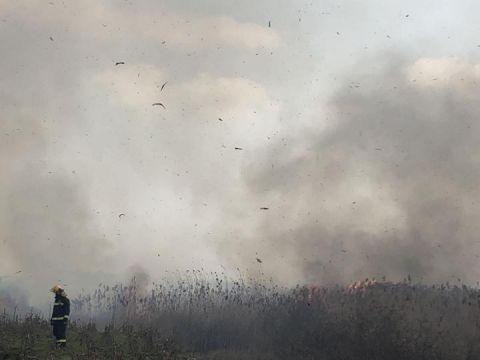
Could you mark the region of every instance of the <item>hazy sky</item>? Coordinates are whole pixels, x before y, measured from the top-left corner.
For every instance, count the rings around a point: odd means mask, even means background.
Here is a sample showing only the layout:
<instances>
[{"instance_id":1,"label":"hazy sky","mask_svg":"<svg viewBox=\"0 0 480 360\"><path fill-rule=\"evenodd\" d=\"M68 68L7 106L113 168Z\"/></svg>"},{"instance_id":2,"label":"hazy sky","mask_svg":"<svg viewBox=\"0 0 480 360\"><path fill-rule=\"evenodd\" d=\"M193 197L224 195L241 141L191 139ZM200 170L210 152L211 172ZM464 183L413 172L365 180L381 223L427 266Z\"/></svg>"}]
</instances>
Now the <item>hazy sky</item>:
<instances>
[{"instance_id":1,"label":"hazy sky","mask_svg":"<svg viewBox=\"0 0 480 360\"><path fill-rule=\"evenodd\" d=\"M16 1L0 0L0 274L39 295L58 280L75 292L81 287L126 276L132 267L142 266L154 279L168 271L198 268L233 271L237 268L252 276L264 274L282 283L349 281L361 276L400 278L410 273L427 281L450 280L458 275L472 283L480 273L477 258L478 177L480 173L479 104L480 3L473 1L200 1Z\"/></svg>"}]
</instances>

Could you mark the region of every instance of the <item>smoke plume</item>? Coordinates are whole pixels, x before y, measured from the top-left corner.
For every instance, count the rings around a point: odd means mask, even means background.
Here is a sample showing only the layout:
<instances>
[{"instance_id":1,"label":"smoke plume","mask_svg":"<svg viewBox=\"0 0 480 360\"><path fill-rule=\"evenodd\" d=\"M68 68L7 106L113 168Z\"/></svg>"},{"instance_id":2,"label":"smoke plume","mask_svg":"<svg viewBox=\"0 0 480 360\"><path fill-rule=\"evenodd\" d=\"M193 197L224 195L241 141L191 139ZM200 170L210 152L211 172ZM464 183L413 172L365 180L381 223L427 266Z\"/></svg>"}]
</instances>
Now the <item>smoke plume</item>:
<instances>
[{"instance_id":1,"label":"smoke plume","mask_svg":"<svg viewBox=\"0 0 480 360\"><path fill-rule=\"evenodd\" d=\"M411 62L392 57L382 71L351 75L333 98L326 113L317 119L319 126L327 121L326 130L308 129L299 136L284 139L270 149L267 157L251 164L244 172L253 203L270 202L269 214L265 214L256 234L248 239L248 246L263 252L265 269L278 278L324 283L349 281L365 277L401 279L409 275L423 281L444 281L458 278L474 283L478 275L478 210L480 165L478 161L480 124L478 120L480 114L477 65L454 59L421 59Z\"/></svg>"}]
</instances>

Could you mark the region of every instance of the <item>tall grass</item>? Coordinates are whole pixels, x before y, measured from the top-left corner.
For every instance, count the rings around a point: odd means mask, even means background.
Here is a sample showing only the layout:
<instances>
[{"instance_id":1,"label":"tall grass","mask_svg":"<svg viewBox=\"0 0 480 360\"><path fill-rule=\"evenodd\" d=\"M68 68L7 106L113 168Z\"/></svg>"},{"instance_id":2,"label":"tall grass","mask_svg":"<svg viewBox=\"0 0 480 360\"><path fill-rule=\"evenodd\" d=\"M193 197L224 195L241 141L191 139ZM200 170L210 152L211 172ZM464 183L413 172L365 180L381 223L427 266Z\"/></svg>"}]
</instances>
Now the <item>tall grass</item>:
<instances>
[{"instance_id":1,"label":"tall grass","mask_svg":"<svg viewBox=\"0 0 480 360\"><path fill-rule=\"evenodd\" d=\"M270 282L226 278L222 276L207 277L198 272L182 279L141 286L134 278L130 284L102 285L92 293L72 300L72 316L74 320L69 338L72 353L116 359L180 358L213 359L383 359L447 359L451 360L480 359L480 291L460 284L431 286L409 283L372 283L352 289L342 286L281 288ZM27 318L14 320L5 316L0 325L0 338L15 331L23 341L16 344L16 352L25 354L32 351L38 338L21 329L49 327L41 318L31 315Z\"/></svg>"}]
</instances>

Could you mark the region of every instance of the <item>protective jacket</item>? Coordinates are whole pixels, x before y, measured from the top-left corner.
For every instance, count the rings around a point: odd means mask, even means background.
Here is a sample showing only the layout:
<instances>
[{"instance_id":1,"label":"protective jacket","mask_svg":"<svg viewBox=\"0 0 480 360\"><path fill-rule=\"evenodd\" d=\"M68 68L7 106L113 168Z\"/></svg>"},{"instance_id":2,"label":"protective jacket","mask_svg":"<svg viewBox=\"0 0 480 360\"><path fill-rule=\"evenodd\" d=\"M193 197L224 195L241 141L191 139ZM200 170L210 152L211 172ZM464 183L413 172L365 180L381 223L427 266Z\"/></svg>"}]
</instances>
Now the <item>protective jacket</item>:
<instances>
[{"instance_id":1,"label":"protective jacket","mask_svg":"<svg viewBox=\"0 0 480 360\"><path fill-rule=\"evenodd\" d=\"M52 325L56 322L67 322L69 318L70 312L70 302L66 295L59 294L55 294L55 300L51 319Z\"/></svg>"}]
</instances>

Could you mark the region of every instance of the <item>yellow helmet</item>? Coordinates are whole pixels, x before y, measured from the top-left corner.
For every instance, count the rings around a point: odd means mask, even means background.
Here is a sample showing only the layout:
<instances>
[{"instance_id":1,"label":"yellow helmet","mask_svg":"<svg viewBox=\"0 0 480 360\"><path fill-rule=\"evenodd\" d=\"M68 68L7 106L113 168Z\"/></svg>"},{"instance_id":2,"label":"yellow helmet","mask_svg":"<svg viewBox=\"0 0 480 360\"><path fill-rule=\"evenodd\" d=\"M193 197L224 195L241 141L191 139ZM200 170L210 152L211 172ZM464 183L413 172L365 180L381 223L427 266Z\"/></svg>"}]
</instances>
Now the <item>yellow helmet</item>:
<instances>
[{"instance_id":1,"label":"yellow helmet","mask_svg":"<svg viewBox=\"0 0 480 360\"><path fill-rule=\"evenodd\" d=\"M62 286L57 284L58 285L54 285L50 290L51 292L56 293L60 292L64 290Z\"/></svg>"}]
</instances>

